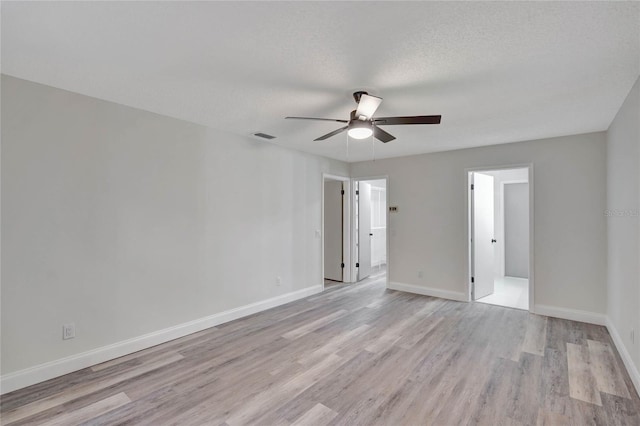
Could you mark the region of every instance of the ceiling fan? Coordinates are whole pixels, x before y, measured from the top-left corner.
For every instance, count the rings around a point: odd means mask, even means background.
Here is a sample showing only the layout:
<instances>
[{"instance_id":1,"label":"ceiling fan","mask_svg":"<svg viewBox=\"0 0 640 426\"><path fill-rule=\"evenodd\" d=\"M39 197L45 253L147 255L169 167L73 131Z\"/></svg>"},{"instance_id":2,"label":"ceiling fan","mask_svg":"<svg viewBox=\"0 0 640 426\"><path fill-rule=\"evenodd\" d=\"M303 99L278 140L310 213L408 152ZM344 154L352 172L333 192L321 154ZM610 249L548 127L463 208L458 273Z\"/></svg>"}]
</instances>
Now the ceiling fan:
<instances>
[{"instance_id":1,"label":"ceiling fan","mask_svg":"<svg viewBox=\"0 0 640 426\"><path fill-rule=\"evenodd\" d=\"M315 141L324 140L343 132L347 131L349 136L355 139L364 139L373 136L384 143L389 142L397 138L377 126L382 125L426 124L439 124L441 121L441 115L418 116L388 117L374 118L373 115L381 103L382 98L373 96L364 91L356 91L352 94L358 106L357 109L351 112L349 120L306 117L284 117L288 119L317 120L322 121L330 121L342 123L346 123L347 125L315 139Z\"/></svg>"}]
</instances>

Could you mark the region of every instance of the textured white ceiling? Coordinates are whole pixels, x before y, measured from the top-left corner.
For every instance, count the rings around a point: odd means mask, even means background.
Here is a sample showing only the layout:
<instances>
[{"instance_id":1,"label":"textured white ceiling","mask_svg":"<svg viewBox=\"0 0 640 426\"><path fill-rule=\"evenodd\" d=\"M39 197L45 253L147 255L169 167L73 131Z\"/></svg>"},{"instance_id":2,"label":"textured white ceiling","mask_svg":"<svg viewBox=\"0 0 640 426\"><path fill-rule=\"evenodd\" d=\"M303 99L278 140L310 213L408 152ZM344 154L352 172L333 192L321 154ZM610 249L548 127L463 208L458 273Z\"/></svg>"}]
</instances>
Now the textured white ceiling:
<instances>
[{"instance_id":1,"label":"textured white ceiling","mask_svg":"<svg viewBox=\"0 0 640 426\"><path fill-rule=\"evenodd\" d=\"M276 136L276 144L346 161L346 134L319 143L311 140L340 126L336 123L283 120L288 115L346 118L355 105L350 93L364 87L385 99L376 116L443 114L441 126L386 126L398 139L387 144L375 143L376 158L382 158L595 131L606 130L640 72L640 2L306 2L42 2L2 2L2 73L245 135L259 130ZM349 161L372 159L371 141L349 143Z\"/></svg>"}]
</instances>

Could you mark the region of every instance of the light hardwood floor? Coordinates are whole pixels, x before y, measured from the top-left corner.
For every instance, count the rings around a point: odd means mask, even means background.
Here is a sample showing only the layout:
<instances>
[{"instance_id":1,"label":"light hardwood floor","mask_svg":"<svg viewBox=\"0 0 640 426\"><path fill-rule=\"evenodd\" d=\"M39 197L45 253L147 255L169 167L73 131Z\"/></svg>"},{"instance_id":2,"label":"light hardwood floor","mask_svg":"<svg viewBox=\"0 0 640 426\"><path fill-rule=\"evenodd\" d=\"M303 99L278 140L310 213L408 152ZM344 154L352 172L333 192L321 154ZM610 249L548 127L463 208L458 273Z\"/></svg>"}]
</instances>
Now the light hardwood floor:
<instances>
[{"instance_id":1,"label":"light hardwood floor","mask_svg":"<svg viewBox=\"0 0 640 426\"><path fill-rule=\"evenodd\" d=\"M2 396L1 404L2 424L46 424L239 425L246 424L269 425L427 425L485 424L490 425L640 425L640 401L605 328L587 324L532 315L525 311L475 303L462 303L386 290L381 278L355 285L337 286L317 295Z\"/></svg>"}]
</instances>

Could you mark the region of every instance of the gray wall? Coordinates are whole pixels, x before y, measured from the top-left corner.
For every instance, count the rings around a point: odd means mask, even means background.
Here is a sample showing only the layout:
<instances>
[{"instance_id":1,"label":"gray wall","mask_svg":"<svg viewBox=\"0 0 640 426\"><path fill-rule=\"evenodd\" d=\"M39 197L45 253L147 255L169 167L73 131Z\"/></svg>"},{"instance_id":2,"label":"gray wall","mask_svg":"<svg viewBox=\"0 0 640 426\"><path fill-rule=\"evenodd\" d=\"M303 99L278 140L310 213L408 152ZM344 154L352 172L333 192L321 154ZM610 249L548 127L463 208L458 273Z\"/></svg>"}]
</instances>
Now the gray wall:
<instances>
[{"instance_id":1,"label":"gray wall","mask_svg":"<svg viewBox=\"0 0 640 426\"><path fill-rule=\"evenodd\" d=\"M505 275L513 277L528 278L529 260L529 194L528 183L512 183L504 185L504 228L505 250Z\"/></svg>"},{"instance_id":2,"label":"gray wall","mask_svg":"<svg viewBox=\"0 0 640 426\"><path fill-rule=\"evenodd\" d=\"M608 234L608 274L607 278L608 290L608 316L619 334L638 371L640 368L640 228L639 224L640 200L640 80L637 80L609 129L607 135L607 210L603 214L606 218ZM631 331L635 331L635 344L631 338ZM636 387L640 390L640 378L637 378Z\"/></svg>"},{"instance_id":3,"label":"gray wall","mask_svg":"<svg viewBox=\"0 0 640 426\"><path fill-rule=\"evenodd\" d=\"M217 130L2 75L2 298L1 303L2 375L58 359L322 283L320 239L322 172L347 175L348 165L224 133ZM65 341L61 340L61 326L69 321L77 325L77 338ZM276 286L276 276L282 276L282 285Z\"/></svg>"},{"instance_id":4,"label":"gray wall","mask_svg":"<svg viewBox=\"0 0 640 426\"><path fill-rule=\"evenodd\" d=\"M606 180L605 133L587 134L382 160L354 163L350 167L353 177L389 175L390 206L398 206L398 212L390 215L390 250L389 254L390 281L457 293L466 297L468 262L467 251L466 168L493 167L533 163L535 208L534 222L535 290L534 304L580 310L595 313L604 313L606 309L606 222L604 217ZM423 278L418 278L418 271L424 271Z\"/></svg>"}]
</instances>

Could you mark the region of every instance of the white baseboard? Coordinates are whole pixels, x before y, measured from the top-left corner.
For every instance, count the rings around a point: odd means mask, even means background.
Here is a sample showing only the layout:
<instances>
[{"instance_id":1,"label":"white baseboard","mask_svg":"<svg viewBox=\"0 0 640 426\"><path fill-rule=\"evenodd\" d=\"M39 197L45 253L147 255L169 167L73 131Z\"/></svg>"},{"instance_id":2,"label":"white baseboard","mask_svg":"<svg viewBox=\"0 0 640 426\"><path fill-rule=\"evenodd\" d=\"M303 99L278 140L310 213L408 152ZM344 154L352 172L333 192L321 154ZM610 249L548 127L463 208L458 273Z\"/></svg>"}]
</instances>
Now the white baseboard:
<instances>
[{"instance_id":1,"label":"white baseboard","mask_svg":"<svg viewBox=\"0 0 640 426\"><path fill-rule=\"evenodd\" d=\"M585 311L546 305L538 305L536 304L534 308L536 314L541 315L558 318L581 322L599 325L606 325L606 316L602 314Z\"/></svg>"},{"instance_id":2,"label":"white baseboard","mask_svg":"<svg viewBox=\"0 0 640 426\"><path fill-rule=\"evenodd\" d=\"M323 291L323 285L318 285L299 290L195 320L95 349L4 375L0 379L0 394L6 393L104 362L148 348L224 323L275 307L319 293Z\"/></svg>"},{"instance_id":3,"label":"white baseboard","mask_svg":"<svg viewBox=\"0 0 640 426\"><path fill-rule=\"evenodd\" d=\"M389 282L388 287L390 289L406 292L435 297L459 301L467 302L468 298L464 293L420 286L409 284L394 282Z\"/></svg>"},{"instance_id":4,"label":"white baseboard","mask_svg":"<svg viewBox=\"0 0 640 426\"><path fill-rule=\"evenodd\" d=\"M640 372L635 364L622 339L618 331L609 317L607 315L606 320L606 326L619 353L623 361L629 375L635 387L637 393L640 395Z\"/></svg>"}]
</instances>

